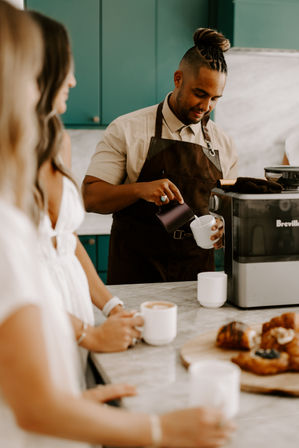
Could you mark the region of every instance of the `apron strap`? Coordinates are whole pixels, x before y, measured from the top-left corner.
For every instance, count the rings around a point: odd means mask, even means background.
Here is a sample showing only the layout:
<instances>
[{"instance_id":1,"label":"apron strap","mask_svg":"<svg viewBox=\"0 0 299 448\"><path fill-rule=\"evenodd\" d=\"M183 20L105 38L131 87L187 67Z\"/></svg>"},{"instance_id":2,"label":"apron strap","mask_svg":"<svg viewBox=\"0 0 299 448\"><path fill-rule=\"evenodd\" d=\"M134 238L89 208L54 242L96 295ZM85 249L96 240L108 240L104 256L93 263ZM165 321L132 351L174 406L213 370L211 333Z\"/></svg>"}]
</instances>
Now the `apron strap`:
<instances>
[{"instance_id":1,"label":"apron strap","mask_svg":"<svg viewBox=\"0 0 299 448\"><path fill-rule=\"evenodd\" d=\"M162 101L158 106L156 115L155 130L155 137L161 139L162 137L162 123L163 117L162 113L163 103Z\"/></svg>"},{"instance_id":2,"label":"apron strap","mask_svg":"<svg viewBox=\"0 0 299 448\"><path fill-rule=\"evenodd\" d=\"M207 126L207 124L210 118L209 115L206 115L201 121L201 125L204 139L207 145L207 147L211 156L213 157L215 156L215 152L213 148L212 149L212 144L209 132Z\"/></svg>"}]
</instances>

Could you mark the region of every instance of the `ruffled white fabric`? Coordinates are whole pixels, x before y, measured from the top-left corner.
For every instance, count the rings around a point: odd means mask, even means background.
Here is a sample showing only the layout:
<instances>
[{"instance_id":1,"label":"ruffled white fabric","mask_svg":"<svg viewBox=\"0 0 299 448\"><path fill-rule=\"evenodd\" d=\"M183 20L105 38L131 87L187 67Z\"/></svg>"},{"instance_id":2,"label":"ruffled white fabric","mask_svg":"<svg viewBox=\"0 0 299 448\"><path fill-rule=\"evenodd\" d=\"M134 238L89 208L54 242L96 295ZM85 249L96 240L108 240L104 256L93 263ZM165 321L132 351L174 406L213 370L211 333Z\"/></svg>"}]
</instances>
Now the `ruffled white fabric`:
<instances>
[{"instance_id":1,"label":"ruffled white fabric","mask_svg":"<svg viewBox=\"0 0 299 448\"><path fill-rule=\"evenodd\" d=\"M57 300L61 307L90 325L94 325L94 317L88 282L85 272L75 254L77 239L74 233L84 219L84 209L77 189L71 180L64 176L63 179L63 190L58 219L53 230L48 214L43 214L39 227L41 258L42 262L45 264L54 283L61 293L57 296ZM80 346L79 349L82 365L82 375L81 380L83 386L86 369L88 351ZM54 237L56 240L56 248L54 247L53 242Z\"/></svg>"},{"instance_id":2,"label":"ruffled white fabric","mask_svg":"<svg viewBox=\"0 0 299 448\"><path fill-rule=\"evenodd\" d=\"M80 393L78 377L80 371L77 352L72 329L67 315L52 298L59 295L47 273L38 261L37 238L37 233L25 215L9 204L0 199L0 282L1 286L0 305L0 325L17 310L32 303L40 308L42 317L44 337L51 376L53 381L57 388L75 395ZM24 431L18 427L14 416L4 399L0 390L0 446L7 448L53 448L88 447L86 444L33 434ZM22 372L19 372L19 381L22 382Z\"/></svg>"}]
</instances>

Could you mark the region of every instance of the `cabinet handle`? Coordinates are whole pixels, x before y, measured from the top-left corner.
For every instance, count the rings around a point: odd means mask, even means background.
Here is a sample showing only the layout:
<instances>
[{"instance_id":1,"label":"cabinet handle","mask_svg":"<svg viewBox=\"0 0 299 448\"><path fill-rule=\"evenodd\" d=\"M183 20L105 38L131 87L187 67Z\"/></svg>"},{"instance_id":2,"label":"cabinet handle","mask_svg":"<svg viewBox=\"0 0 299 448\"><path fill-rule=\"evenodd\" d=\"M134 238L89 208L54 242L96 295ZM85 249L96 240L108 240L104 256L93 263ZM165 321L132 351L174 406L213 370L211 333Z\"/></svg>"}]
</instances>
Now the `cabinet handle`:
<instances>
[{"instance_id":1,"label":"cabinet handle","mask_svg":"<svg viewBox=\"0 0 299 448\"><path fill-rule=\"evenodd\" d=\"M90 238L88 241L89 246L90 245L94 245L96 241L95 240L94 238Z\"/></svg>"},{"instance_id":2,"label":"cabinet handle","mask_svg":"<svg viewBox=\"0 0 299 448\"><path fill-rule=\"evenodd\" d=\"M100 121L100 117L98 116L94 116L92 119L93 122L95 123L99 123Z\"/></svg>"}]
</instances>

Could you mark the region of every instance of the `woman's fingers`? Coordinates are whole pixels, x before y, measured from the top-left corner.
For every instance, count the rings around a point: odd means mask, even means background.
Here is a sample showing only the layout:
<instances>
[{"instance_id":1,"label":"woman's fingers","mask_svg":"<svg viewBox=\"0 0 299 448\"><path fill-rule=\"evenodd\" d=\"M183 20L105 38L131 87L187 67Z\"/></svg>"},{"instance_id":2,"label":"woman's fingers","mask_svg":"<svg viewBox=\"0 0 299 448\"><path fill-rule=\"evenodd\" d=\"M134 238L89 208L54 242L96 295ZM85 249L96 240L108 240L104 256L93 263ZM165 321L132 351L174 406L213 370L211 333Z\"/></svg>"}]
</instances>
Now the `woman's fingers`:
<instances>
[{"instance_id":1,"label":"woman's fingers","mask_svg":"<svg viewBox=\"0 0 299 448\"><path fill-rule=\"evenodd\" d=\"M108 385L100 385L94 388L84 391L83 395L84 397L93 401L104 403L104 402L112 400L121 398L127 396L131 396L136 395L137 392L135 387L131 385L127 384L112 384Z\"/></svg>"}]
</instances>

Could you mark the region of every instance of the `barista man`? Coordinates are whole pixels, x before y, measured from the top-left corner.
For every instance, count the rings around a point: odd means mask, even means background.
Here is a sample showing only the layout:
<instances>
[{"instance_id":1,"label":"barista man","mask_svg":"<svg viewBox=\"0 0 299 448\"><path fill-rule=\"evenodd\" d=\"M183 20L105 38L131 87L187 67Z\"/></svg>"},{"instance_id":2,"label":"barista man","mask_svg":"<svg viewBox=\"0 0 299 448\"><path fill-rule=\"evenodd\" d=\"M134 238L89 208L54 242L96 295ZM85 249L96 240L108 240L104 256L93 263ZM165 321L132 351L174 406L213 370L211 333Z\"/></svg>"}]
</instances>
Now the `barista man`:
<instances>
[{"instance_id":1,"label":"barista man","mask_svg":"<svg viewBox=\"0 0 299 448\"><path fill-rule=\"evenodd\" d=\"M207 250L199 248L194 240L188 224L172 234L167 233L155 214L162 207L171 201L186 202L197 216L207 214L210 193L219 178L237 178L237 155L231 140L208 118L222 94L226 83L227 68L223 53L229 48L230 42L221 34L211 29L199 28L194 35L194 46L185 53L174 76L174 89L162 103L119 117L109 125L93 156L83 183L83 195L87 212L113 213L113 222L110 241L108 275L108 284L137 283L195 280L198 272L214 269L214 249Z\"/></svg>"}]
</instances>

